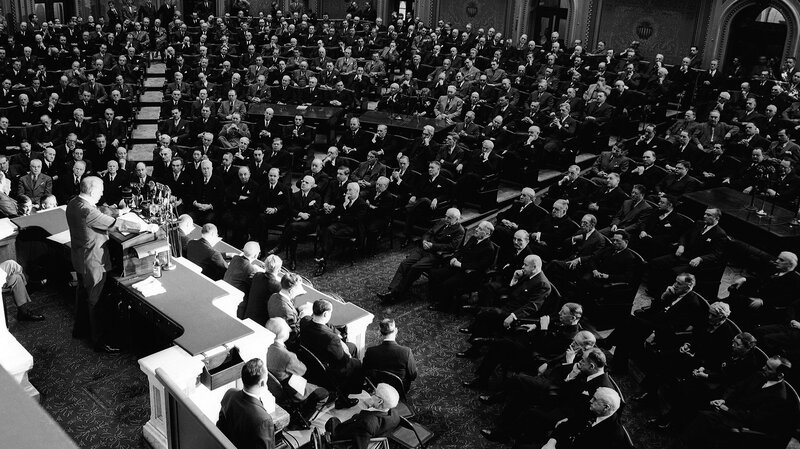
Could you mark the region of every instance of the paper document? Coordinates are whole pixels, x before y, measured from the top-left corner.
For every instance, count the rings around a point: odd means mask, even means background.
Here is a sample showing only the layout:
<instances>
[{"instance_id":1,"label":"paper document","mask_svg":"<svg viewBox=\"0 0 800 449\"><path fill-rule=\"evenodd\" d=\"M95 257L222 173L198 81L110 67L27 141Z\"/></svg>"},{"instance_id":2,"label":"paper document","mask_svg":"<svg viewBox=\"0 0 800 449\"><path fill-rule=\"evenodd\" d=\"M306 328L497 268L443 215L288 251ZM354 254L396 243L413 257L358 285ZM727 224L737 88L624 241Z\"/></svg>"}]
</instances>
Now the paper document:
<instances>
[{"instance_id":1,"label":"paper document","mask_svg":"<svg viewBox=\"0 0 800 449\"><path fill-rule=\"evenodd\" d=\"M291 388L295 390L298 394L303 395L307 384L307 380L304 377L292 374L288 380L288 383Z\"/></svg>"},{"instance_id":2,"label":"paper document","mask_svg":"<svg viewBox=\"0 0 800 449\"><path fill-rule=\"evenodd\" d=\"M5 238L13 234L17 231L18 227L8 218L2 218L0 221L0 239Z\"/></svg>"},{"instance_id":3,"label":"paper document","mask_svg":"<svg viewBox=\"0 0 800 449\"><path fill-rule=\"evenodd\" d=\"M166 291L162 284L156 279L150 276L143 280L132 285L132 289L133 288L141 293L145 297L155 296L159 294L166 293Z\"/></svg>"},{"instance_id":4,"label":"paper document","mask_svg":"<svg viewBox=\"0 0 800 449\"><path fill-rule=\"evenodd\" d=\"M130 212L120 215L117 219L117 228L121 234L126 235L130 234L130 232L138 232L142 229L144 229L147 227L147 223L138 215L132 212Z\"/></svg>"},{"instance_id":5,"label":"paper document","mask_svg":"<svg viewBox=\"0 0 800 449\"><path fill-rule=\"evenodd\" d=\"M46 237L50 240L58 244L68 244L71 240L71 236L69 230L66 230L59 233L51 235L52 236Z\"/></svg>"}]
</instances>

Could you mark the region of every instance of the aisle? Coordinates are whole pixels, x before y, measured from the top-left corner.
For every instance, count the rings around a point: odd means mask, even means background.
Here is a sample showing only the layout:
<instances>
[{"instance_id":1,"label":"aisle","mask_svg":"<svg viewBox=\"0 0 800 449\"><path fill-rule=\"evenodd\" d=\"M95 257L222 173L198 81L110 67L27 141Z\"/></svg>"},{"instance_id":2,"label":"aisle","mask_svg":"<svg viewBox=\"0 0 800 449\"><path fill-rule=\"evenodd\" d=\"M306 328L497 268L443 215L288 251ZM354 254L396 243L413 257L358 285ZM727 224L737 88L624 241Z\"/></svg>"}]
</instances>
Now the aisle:
<instances>
[{"instance_id":1,"label":"aisle","mask_svg":"<svg viewBox=\"0 0 800 449\"><path fill-rule=\"evenodd\" d=\"M163 89L166 82L165 73L166 68L164 63L158 62L151 65L147 72L147 77L144 82L144 90L140 97L140 109L135 119L135 126L131 139L133 146L129 153L128 160L134 163L141 162L152 163L152 151L156 142L155 135L157 130L161 104L163 99Z\"/></svg>"}]
</instances>

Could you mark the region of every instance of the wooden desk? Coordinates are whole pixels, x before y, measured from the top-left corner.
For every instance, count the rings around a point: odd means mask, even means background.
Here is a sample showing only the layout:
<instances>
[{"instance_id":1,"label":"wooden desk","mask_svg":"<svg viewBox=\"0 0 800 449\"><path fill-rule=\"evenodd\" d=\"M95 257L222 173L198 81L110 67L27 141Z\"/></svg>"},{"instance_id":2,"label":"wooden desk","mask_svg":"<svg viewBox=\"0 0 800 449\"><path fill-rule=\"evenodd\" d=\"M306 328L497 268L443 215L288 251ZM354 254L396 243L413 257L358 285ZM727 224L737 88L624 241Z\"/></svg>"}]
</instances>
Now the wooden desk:
<instances>
[{"instance_id":1,"label":"wooden desk","mask_svg":"<svg viewBox=\"0 0 800 449\"><path fill-rule=\"evenodd\" d=\"M295 115L301 115L307 123L320 127L329 134L329 142L333 142L335 136L333 135L334 129L339 119L344 113L344 109L336 107L286 105L263 103L257 103L250 106L248 110L248 115L262 117L265 113L265 111L268 107L273 109L275 117L293 119Z\"/></svg>"},{"instance_id":2,"label":"wooden desk","mask_svg":"<svg viewBox=\"0 0 800 449\"><path fill-rule=\"evenodd\" d=\"M795 213L773 203L768 200L763 207L769 216L758 216L754 210L745 210L751 201L751 196L728 187L719 187L683 195L684 203L681 208L687 212L691 217L699 216L706 207L718 207L723 213L720 224L727 233L736 238L772 253L786 250L796 252L800 247L800 226L792 226L791 221L795 218ZM760 209L764 198L756 198L755 205Z\"/></svg>"},{"instance_id":3,"label":"wooden desk","mask_svg":"<svg viewBox=\"0 0 800 449\"><path fill-rule=\"evenodd\" d=\"M443 120L439 120L431 118L385 112L370 110L359 116L359 120L363 124L371 125L377 128L377 125L384 124L391 129L393 128L402 131L400 134L415 138L420 135L424 127L428 125L433 126L436 134L441 134L447 132L455 126L455 123L449 123Z\"/></svg>"},{"instance_id":4,"label":"wooden desk","mask_svg":"<svg viewBox=\"0 0 800 449\"><path fill-rule=\"evenodd\" d=\"M141 275L124 278L118 277L114 279L127 300L136 311L163 331L180 347L193 356L209 351L250 334L252 330L243 325L241 321L228 315L213 304L214 301L228 295L227 291L205 276L190 269L184 258L175 258L176 270L164 271L159 280L167 292L146 298L131 286L146 277Z\"/></svg>"}]
</instances>

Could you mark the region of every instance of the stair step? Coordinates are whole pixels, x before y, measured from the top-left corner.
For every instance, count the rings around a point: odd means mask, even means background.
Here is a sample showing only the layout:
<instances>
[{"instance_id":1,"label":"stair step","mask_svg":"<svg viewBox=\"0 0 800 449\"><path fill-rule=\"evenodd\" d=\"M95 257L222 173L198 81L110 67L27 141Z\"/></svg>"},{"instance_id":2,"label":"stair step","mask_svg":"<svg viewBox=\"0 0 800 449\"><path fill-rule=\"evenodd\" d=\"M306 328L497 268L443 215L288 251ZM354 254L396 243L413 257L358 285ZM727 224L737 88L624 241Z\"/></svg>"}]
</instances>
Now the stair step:
<instances>
[{"instance_id":1,"label":"stair step","mask_svg":"<svg viewBox=\"0 0 800 449\"><path fill-rule=\"evenodd\" d=\"M160 75L165 75L166 71L166 65L162 62L158 62L156 63L152 63L150 67L147 69L147 73L148 77Z\"/></svg>"},{"instance_id":2,"label":"stair step","mask_svg":"<svg viewBox=\"0 0 800 449\"><path fill-rule=\"evenodd\" d=\"M141 124L157 124L159 119L160 113L160 108L155 106L148 106L140 109L140 110L135 120L137 124L137 126Z\"/></svg>"},{"instance_id":3,"label":"stair step","mask_svg":"<svg viewBox=\"0 0 800 449\"><path fill-rule=\"evenodd\" d=\"M163 93L160 91L145 91L140 98L140 103L144 106L149 106L160 105L163 100Z\"/></svg>"},{"instance_id":4,"label":"stair step","mask_svg":"<svg viewBox=\"0 0 800 449\"><path fill-rule=\"evenodd\" d=\"M131 150L129 150L128 155L128 160L132 162L152 162L153 158L152 151L154 147L154 143L138 143L133 145Z\"/></svg>"},{"instance_id":5,"label":"stair step","mask_svg":"<svg viewBox=\"0 0 800 449\"><path fill-rule=\"evenodd\" d=\"M147 88L153 87L162 88L166 83L164 78L151 78L149 77L144 80L143 85L146 89Z\"/></svg>"},{"instance_id":6,"label":"stair step","mask_svg":"<svg viewBox=\"0 0 800 449\"><path fill-rule=\"evenodd\" d=\"M155 140L155 134L158 128L157 124L140 124L133 130L132 137L134 139L140 140L142 139Z\"/></svg>"}]
</instances>

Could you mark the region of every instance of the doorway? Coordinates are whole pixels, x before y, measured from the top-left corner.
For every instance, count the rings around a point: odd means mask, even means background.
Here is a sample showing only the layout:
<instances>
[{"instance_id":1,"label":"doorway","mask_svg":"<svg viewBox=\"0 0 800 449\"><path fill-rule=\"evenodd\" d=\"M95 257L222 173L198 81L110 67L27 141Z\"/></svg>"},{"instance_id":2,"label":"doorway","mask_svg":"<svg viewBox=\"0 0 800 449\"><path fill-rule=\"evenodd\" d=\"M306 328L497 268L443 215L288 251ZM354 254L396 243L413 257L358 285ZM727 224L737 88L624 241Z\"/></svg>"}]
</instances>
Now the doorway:
<instances>
[{"instance_id":1,"label":"doorway","mask_svg":"<svg viewBox=\"0 0 800 449\"><path fill-rule=\"evenodd\" d=\"M769 60L773 59L780 65L786 42L787 34L786 18L779 10L773 7L755 4L747 7L740 11L733 19L730 26L730 38L728 42L725 61L730 61L737 56L748 71L758 62L759 57L764 56Z\"/></svg>"},{"instance_id":2,"label":"doorway","mask_svg":"<svg viewBox=\"0 0 800 449\"><path fill-rule=\"evenodd\" d=\"M567 18L569 11L568 4L568 0L533 0L534 5L531 11L529 20L528 29L533 31L529 34L529 38L541 44L549 39L552 32L558 32L562 37L566 34Z\"/></svg>"},{"instance_id":3,"label":"doorway","mask_svg":"<svg viewBox=\"0 0 800 449\"><path fill-rule=\"evenodd\" d=\"M34 2L34 13L38 16L40 23L44 21L51 21L58 19L64 24L70 17L75 15L75 2L68 0L57 1L51 0L40 1Z\"/></svg>"}]
</instances>

